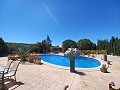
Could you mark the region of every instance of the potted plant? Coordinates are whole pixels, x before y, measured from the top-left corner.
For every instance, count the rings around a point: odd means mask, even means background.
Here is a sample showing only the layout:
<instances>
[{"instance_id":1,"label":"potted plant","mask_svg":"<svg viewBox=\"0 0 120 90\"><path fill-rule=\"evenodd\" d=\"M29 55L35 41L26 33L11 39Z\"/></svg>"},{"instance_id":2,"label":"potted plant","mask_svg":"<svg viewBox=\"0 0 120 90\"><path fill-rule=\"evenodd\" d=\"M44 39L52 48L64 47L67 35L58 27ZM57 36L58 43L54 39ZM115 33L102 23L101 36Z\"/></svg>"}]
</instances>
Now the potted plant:
<instances>
[{"instance_id":1,"label":"potted plant","mask_svg":"<svg viewBox=\"0 0 120 90\"><path fill-rule=\"evenodd\" d=\"M31 63L33 63L35 58L34 56L30 55L29 56L28 61Z\"/></svg>"},{"instance_id":2,"label":"potted plant","mask_svg":"<svg viewBox=\"0 0 120 90\"><path fill-rule=\"evenodd\" d=\"M75 72L75 61L76 55L75 54L71 52L68 56L70 60L70 72Z\"/></svg>"},{"instance_id":3,"label":"potted plant","mask_svg":"<svg viewBox=\"0 0 120 90\"><path fill-rule=\"evenodd\" d=\"M107 66L106 64L102 64L102 67L100 69L101 72L105 73L109 72L107 71L109 67L109 65Z\"/></svg>"},{"instance_id":4,"label":"potted plant","mask_svg":"<svg viewBox=\"0 0 120 90\"><path fill-rule=\"evenodd\" d=\"M35 57L34 63L37 64L41 64L41 60L40 56L36 54Z\"/></svg>"},{"instance_id":5,"label":"potted plant","mask_svg":"<svg viewBox=\"0 0 120 90\"><path fill-rule=\"evenodd\" d=\"M23 62L26 61L27 56L28 58L28 53L29 51L19 49L18 55L20 60Z\"/></svg>"},{"instance_id":6,"label":"potted plant","mask_svg":"<svg viewBox=\"0 0 120 90\"><path fill-rule=\"evenodd\" d=\"M111 65L110 61L107 61L107 64L110 65Z\"/></svg>"}]
</instances>

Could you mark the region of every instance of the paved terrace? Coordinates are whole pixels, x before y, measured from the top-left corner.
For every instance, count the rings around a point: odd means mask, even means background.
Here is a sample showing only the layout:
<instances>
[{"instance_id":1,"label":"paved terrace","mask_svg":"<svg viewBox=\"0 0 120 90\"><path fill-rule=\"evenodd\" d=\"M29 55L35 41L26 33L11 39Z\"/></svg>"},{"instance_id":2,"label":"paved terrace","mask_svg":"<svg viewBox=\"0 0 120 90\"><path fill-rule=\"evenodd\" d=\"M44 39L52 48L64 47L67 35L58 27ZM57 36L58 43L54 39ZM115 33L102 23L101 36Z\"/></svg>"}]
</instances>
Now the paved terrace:
<instances>
[{"instance_id":1,"label":"paved terrace","mask_svg":"<svg viewBox=\"0 0 120 90\"><path fill-rule=\"evenodd\" d=\"M13 80L6 81L5 83L5 87L9 90L63 90L63 89L65 85L69 85L69 88L66 90L108 90L108 84L112 81L114 81L116 85L116 88L120 87L120 57L112 56L108 56L108 60L111 61L112 61L109 70L108 68L109 73L103 73L98 70L100 69L89 69L91 70L83 69L76 72L78 73L70 73L69 70L60 69L53 67L50 66L43 63L42 65L30 64L20 64L19 68L18 69L16 77L17 77L17 83L15 84L14 85ZM7 62L7 57L3 57L1 58L0 59L0 65L1 65L5 66ZM102 61L100 55L99 55L95 57L101 61ZM105 63L104 61L103 63Z\"/></svg>"}]
</instances>

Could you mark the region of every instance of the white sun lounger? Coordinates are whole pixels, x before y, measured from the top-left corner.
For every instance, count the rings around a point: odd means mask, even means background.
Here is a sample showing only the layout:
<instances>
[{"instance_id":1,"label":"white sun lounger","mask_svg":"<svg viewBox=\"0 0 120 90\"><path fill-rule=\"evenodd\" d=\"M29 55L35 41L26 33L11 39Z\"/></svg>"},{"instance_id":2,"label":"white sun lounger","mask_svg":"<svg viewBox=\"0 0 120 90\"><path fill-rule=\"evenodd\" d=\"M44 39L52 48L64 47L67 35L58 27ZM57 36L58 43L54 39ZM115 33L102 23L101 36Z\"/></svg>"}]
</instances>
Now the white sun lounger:
<instances>
[{"instance_id":1,"label":"white sun lounger","mask_svg":"<svg viewBox=\"0 0 120 90\"><path fill-rule=\"evenodd\" d=\"M10 71L6 74L4 76L5 78L9 77L8 78L10 77L10 79L13 75L15 79L16 82L16 75L17 69L20 63L20 61L14 61L13 64L13 66L12 66Z\"/></svg>"}]
</instances>

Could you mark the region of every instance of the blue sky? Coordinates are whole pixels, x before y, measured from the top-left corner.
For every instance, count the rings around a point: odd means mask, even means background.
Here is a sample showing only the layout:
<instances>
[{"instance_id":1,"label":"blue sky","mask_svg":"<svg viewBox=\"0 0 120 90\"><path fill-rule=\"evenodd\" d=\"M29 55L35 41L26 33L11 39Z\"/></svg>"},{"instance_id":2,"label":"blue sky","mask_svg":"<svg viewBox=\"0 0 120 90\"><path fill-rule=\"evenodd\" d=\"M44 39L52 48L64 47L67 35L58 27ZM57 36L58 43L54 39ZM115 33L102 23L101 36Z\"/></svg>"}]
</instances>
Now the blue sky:
<instances>
[{"instance_id":1,"label":"blue sky","mask_svg":"<svg viewBox=\"0 0 120 90\"><path fill-rule=\"evenodd\" d=\"M0 37L1 37L7 42L34 43L39 42L45 39L46 39L47 35L49 35L52 41L53 46L54 45L61 45L63 41L67 39L71 39L75 41L77 41L80 39L89 38L92 42L96 43L98 38L99 39L110 39L112 35L113 36L116 36L120 38L120 0L0 0Z\"/></svg>"}]
</instances>

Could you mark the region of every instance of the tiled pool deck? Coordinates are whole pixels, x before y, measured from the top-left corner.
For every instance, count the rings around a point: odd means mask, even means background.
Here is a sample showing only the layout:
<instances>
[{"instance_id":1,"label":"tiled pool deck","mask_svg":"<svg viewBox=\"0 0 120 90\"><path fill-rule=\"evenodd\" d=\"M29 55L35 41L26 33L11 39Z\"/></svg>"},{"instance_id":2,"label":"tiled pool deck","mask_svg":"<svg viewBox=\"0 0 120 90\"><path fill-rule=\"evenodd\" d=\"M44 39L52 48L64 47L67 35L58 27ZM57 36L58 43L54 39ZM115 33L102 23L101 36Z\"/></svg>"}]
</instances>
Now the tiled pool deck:
<instances>
[{"instance_id":1,"label":"tiled pool deck","mask_svg":"<svg viewBox=\"0 0 120 90\"><path fill-rule=\"evenodd\" d=\"M108 70L110 72L108 73L104 73L100 72L99 68L93 69L82 69L77 70L77 73L70 73L69 70L61 69L47 65L44 62L42 65L30 64L20 64L19 68L18 69L16 77L17 77L17 83L15 84L14 85L13 80L5 81L5 85L6 89L11 90L63 90L63 89L65 85L69 85L68 89L66 90L108 90L108 84L112 81L114 81L116 85L116 88L120 87L120 57L112 56L108 56L108 60L111 61L112 61L110 66ZM5 66L7 62L7 57L1 57L0 60L0 65ZM96 58L104 63L107 63L103 61L101 59L102 56L101 55L97 55Z\"/></svg>"}]
</instances>

